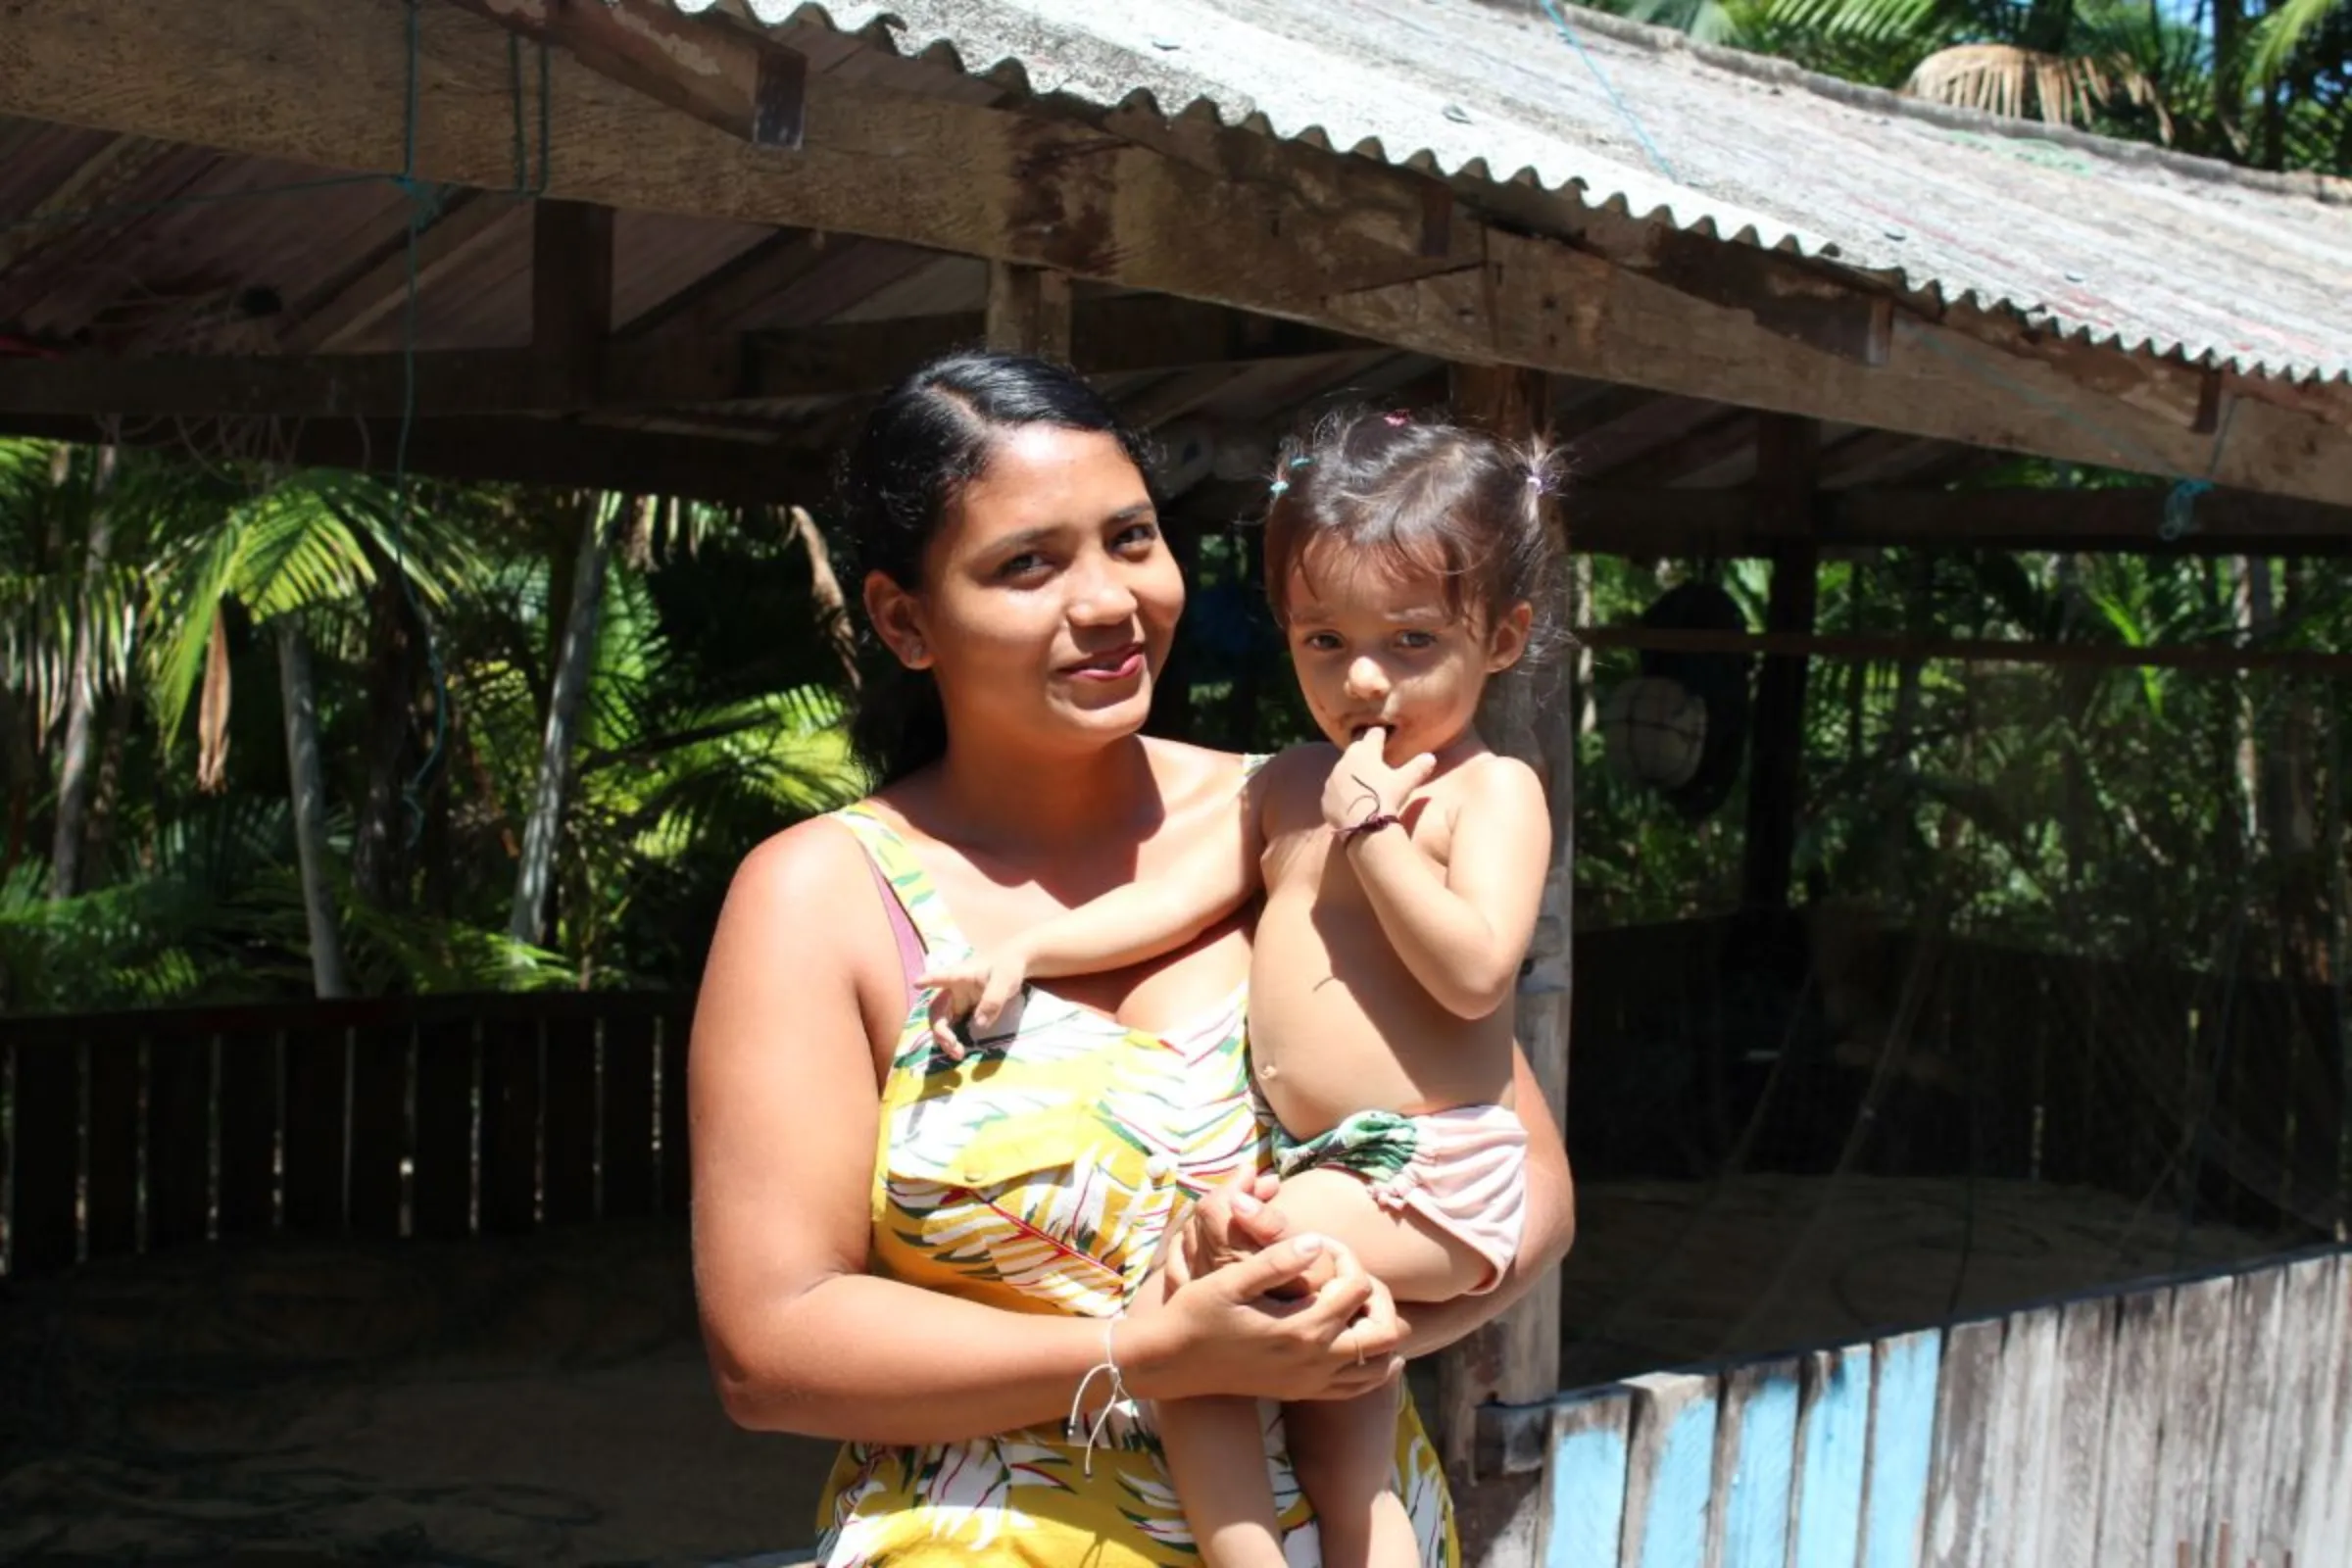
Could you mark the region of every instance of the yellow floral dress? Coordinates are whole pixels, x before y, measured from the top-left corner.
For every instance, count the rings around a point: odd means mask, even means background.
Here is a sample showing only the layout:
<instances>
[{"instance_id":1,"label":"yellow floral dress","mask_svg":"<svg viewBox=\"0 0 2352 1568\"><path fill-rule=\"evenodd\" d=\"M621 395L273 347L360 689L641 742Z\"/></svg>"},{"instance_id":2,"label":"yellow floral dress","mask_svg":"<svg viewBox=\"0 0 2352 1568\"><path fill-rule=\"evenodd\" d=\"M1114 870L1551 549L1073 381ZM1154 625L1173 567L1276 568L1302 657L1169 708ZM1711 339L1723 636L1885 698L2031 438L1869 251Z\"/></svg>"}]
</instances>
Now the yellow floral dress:
<instances>
[{"instance_id":1,"label":"yellow floral dress","mask_svg":"<svg viewBox=\"0 0 2352 1568\"><path fill-rule=\"evenodd\" d=\"M1167 1038L1142 1033L1034 987L957 1065L930 1048L923 998L913 1000L884 1084L869 1267L878 1274L1011 1310L1102 1317L1117 1312L1140 1281L1165 1229L1190 1199L1269 1162L1272 1122L1249 1085L1240 994L1201 1026ZM1058 1425L918 1448L851 1443L838 1457L820 1503L818 1560L836 1568L950 1563L1141 1568L1200 1562L1153 1438L1130 1405L1116 1412L1090 1454ZM932 957L968 952L906 844L870 810L856 806L838 814L871 857ZM1407 1400L1396 1442L1398 1484L1432 1568L1454 1568L1458 1554L1439 1459ZM1267 1446L1289 1561L1305 1568L1320 1560L1310 1512L1286 1460L1278 1406L1267 1404Z\"/></svg>"}]
</instances>

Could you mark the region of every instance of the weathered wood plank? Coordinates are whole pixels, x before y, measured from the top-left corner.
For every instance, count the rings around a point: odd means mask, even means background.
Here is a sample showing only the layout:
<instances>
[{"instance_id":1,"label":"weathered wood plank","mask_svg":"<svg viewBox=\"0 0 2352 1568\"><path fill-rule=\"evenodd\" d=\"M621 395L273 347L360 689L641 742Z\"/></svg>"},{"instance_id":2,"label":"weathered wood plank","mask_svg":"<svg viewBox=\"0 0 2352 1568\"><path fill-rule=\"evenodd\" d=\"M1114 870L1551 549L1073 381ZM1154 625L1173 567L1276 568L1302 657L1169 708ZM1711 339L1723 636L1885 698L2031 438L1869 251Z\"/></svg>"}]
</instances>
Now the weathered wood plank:
<instances>
[{"instance_id":1,"label":"weathered wood plank","mask_svg":"<svg viewBox=\"0 0 2352 1568\"><path fill-rule=\"evenodd\" d=\"M349 1030L338 1027L312 1027L287 1030L284 1068L286 1107L283 1218L287 1230L316 1234L341 1231L347 1224L347 1108Z\"/></svg>"},{"instance_id":2,"label":"weathered wood plank","mask_svg":"<svg viewBox=\"0 0 2352 1568\"><path fill-rule=\"evenodd\" d=\"M118 1035L91 1039L86 1048L89 1077L86 1211L87 1256L92 1259L131 1255L142 1250L141 1182L145 1151L145 1123L143 1109L143 1045L139 1037Z\"/></svg>"},{"instance_id":3,"label":"weathered wood plank","mask_svg":"<svg viewBox=\"0 0 2352 1568\"><path fill-rule=\"evenodd\" d=\"M544 1066L542 1224L569 1224L593 1220L597 1214L599 1019L551 1019L545 1027Z\"/></svg>"},{"instance_id":4,"label":"weathered wood plank","mask_svg":"<svg viewBox=\"0 0 2352 1568\"><path fill-rule=\"evenodd\" d=\"M1069 276L1055 270L997 260L990 265L986 316L986 341L991 348L1067 361L1072 347L1072 296Z\"/></svg>"},{"instance_id":5,"label":"weathered wood plank","mask_svg":"<svg viewBox=\"0 0 2352 1568\"><path fill-rule=\"evenodd\" d=\"M78 1127L82 1064L79 1047L44 1043L10 1046L15 1084L9 1170L11 1195L9 1265L12 1274L23 1278L73 1266L79 1245L76 1208L81 1152Z\"/></svg>"},{"instance_id":6,"label":"weathered wood plank","mask_svg":"<svg viewBox=\"0 0 2352 1568\"><path fill-rule=\"evenodd\" d=\"M1924 1542L1930 1467L1933 1452L1942 1341L1939 1331L1926 1330L1877 1343L1872 1348L1874 1377L1861 1568L1918 1568Z\"/></svg>"},{"instance_id":7,"label":"weathered wood plank","mask_svg":"<svg viewBox=\"0 0 2352 1568\"><path fill-rule=\"evenodd\" d=\"M1739 1366L1725 1375L1717 1428L1706 1568L1785 1568L1792 1520L1799 1397L1799 1363L1793 1359Z\"/></svg>"},{"instance_id":8,"label":"weathered wood plank","mask_svg":"<svg viewBox=\"0 0 2352 1568\"><path fill-rule=\"evenodd\" d=\"M1626 1390L1611 1389L1563 1398L1554 1407L1548 1485L1550 1516L1546 1561L1550 1568L1589 1568L1617 1562L1625 1516L1632 1396Z\"/></svg>"},{"instance_id":9,"label":"weathered wood plank","mask_svg":"<svg viewBox=\"0 0 2352 1568\"><path fill-rule=\"evenodd\" d=\"M1997 1395L1994 1436L1988 1466L1987 1515L2000 1524L1986 1545L1984 1560L1998 1568L2034 1568L2051 1462L2058 1388L2056 1373L2061 1311L2047 1306L2013 1314L2005 1326Z\"/></svg>"},{"instance_id":10,"label":"weathered wood plank","mask_svg":"<svg viewBox=\"0 0 2352 1568\"><path fill-rule=\"evenodd\" d=\"M273 1032L220 1035L219 1062L219 1200L218 1234L223 1239L255 1237L270 1234L276 1225L276 1191L281 1110L280 1037Z\"/></svg>"},{"instance_id":11,"label":"weathered wood plank","mask_svg":"<svg viewBox=\"0 0 2352 1568\"><path fill-rule=\"evenodd\" d=\"M473 1234L475 1210L475 1153L477 1067L476 1025L468 1019L420 1020L416 1028L416 1148L412 1191L413 1231L416 1236L450 1239Z\"/></svg>"},{"instance_id":12,"label":"weathered wood plank","mask_svg":"<svg viewBox=\"0 0 2352 1568\"><path fill-rule=\"evenodd\" d=\"M539 1024L530 1020L502 1020L485 1024L482 1042L480 1166L480 1224L484 1234L524 1234L537 1224L539 1182L542 1039Z\"/></svg>"},{"instance_id":13,"label":"weathered wood plank","mask_svg":"<svg viewBox=\"0 0 2352 1568\"><path fill-rule=\"evenodd\" d=\"M2327 1301L2312 1331L2324 1350L2316 1365L2315 1418L2302 1454L2301 1492L2304 1501L2295 1562L2308 1568L2352 1560L2352 1258L2340 1253L2325 1264Z\"/></svg>"},{"instance_id":14,"label":"weathered wood plank","mask_svg":"<svg viewBox=\"0 0 2352 1568\"><path fill-rule=\"evenodd\" d=\"M2263 1530L2269 1498L2269 1440L2283 1391L2277 1385L2285 1270L2268 1266L2238 1277L2233 1283L2231 1315L2227 1347L2228 1362L2211 1482L2213 1515L2207 1527L2206 1554L2217 1564L2242 1563L2253 1557Z\"/></svg>"},{"instance_id":15,"label":"weathered wood plank","mask_svg":"<svg viewBox=\"0 0 2352 1568\"><path fill-rule=\"evenodd\" d=\"M1621 1568L1703 1568L1708 1530L1717 1396L1716 1380L1701 1374L1658 1373L1627 1380L1632 1398L1624 1529L1617 1558Z\"/></svg>"},{"instance_id":16,"label":"weathered wood plank","mask_svg":"<svg viewBox=\"0 0 2352 1568\"><path fill-rule=\"evenodd\" d=\"M2247 1548L2263 1564L2284 1564L2303 1537L2308 1506L2324 1506L2320 1499L2307 1496L2304 1486L2309 1446L2326 1438L2321 1425L2327 1420L2326 1381L2332 1367L2328 1337L2337 1331L2330 1288L2335 1277L2333 1256L2300 1260L2283 1271L2274 1401L2270 1407L2262 1499L2256 1531L2247 1541Z\"/></svg>"},{"instance_id":17,"label":"weathered wood plank","mask_svg":"<svg viewBox=\"0 0 2352 1568\"><path fill-rule=\"evenodd\" d=\"M2037 1545L2028 1559L2050 1568L2097 1568L2098 1499L2106 1434L2117 1306L2112 1297L2067 1303L2060 1311L2054 1378L2057 1397L2048 1467L2048 1483L2041 1495Z\"/></svg>"},{"instance_id":18,"label":"weathered wood plank","mask_svg":"<svg viewBox=\"0 0 2352 1568\"><path fill-rule=\"evenodd\" d=\"M2165 1386L2172 1360L2174 1293L2166 1288L2127 1295L2117 1301L2115 1339L2111 1349L2110 1401L2098 1501L2097 1562L2103 1565L2148 1564L2152 1568L2177 1568L2171 1546L2156 1544L2158 1462L2163 1434Z\"/></svg>"},{"instance_id":19,"label":"weathered wood plank","mask_svg":"<svg viewBox=\"0 0 2352 1568\"><path fill-rule=\"evenodd\" d=\"M2183 1550L2193 1564L2209 1562L2216 1512L2212 1482L2229 1370L2233 1281L2226 1277L2184 1284L2175 1291L2168 1364L2163 1387L2161 1439L2157 1454L2151 1561L2171 1565Z\"/></svg>"},{"instance_id":20,"label":"weathered wood plank","mask_svg":"<svg viewBox=\"0 0 2352 1568\"><path fill-rule=\"evenodd\" d=\"M605 1023L602 1088L602 1215L606 1218L642 1218L656 1213L658 1179L655 1147L656 1014L648 1008L617 1012Z\"/></svg>"},{"instance_id":21,"label":"weathered wood plank","mask_svg":"<svg viewBox=\"0 0 2352 1568\"><path fill-rule=\"evenodd\" d=\"M1997 1318L1953 1325L1946 1333L1941 1357L1927 1512L1928 1527L1923 1560L1932 1568L1984 1568L1993 1525L1987 1509L1992 1482L1989 1446L1994 1430L2003 1323Z\"/></svg>"},{"instance_id":22,"label":"weathered wood plank","mask_svg":"<svg viewBox=\"0 0 2352 1568\"><path fill-rule=\"evenodd\" d=\"M406 1186L402 1165L410 1156L409 1102L413 1025L401 1024L353 1030L351 1053L347 1222L352 1233L372 1241L404 1236Z\"/></svg>"},{"instance_id":23,"label":"weathered wood plank","mask_svg":"<svg viewBox=\"0 0 2352 1568\"><path fill-rule=\"evenodd\" d=\"M891 95L842 74L808 82L805 149L784 159L681 116L647 116L635 93L562 56L553 69L564 156L552 161L549 195L609 205L860 233L1297 317L1449 359L1514 363L1786 412L2093 463L2204 474L2216 453L2190 417L2205 380L2198 368L2077 345L2047 346L1954 311L1971 328L1898 320L1881 365L1797 343L1757 320L1769 293L1797 274L1774 257L1748 299L1700 298L1631 264L1459 213L1432 238L1430 181L1410 172L1232 131L1215 136L1232 160L1184 160L1080 123L985 106ZM122 0L58 0L17 14L0 45L0 112L386 174L407 159L407 13L392 0L265 0L154 8ZM425 9L414 171L421 178L496 190L513 180L513 122L502 31L453 8ZM2326 412L2240 396L2215 479L2258 490L2352 501L2352 444L2335 389L2299 391Z\"/></svg>"},{"instance_id":24,"label":"weathered wood plank","mask_svg":"<svg viewBox=\"0 0 2352 1568\"><path fill-rule=\"evenodd\" d=\"M1863 1510L1873 1374L1871 1347L1864 1345L1808 1354L1803 1360L1792 1568L1853 1568L1863 1531Z\"/></svg>"},{"instance_id":25,"label":"weathered wood plank","mask_svg":"<svg viewBox=\"0 0 2352 1568\"><path fill-rule=\"evenodd\" d=\"M215 1035L151 1039L148 1059L148 1247L158 1250L207 1241L211 1220Z\"/></svg>"}]
</instances>

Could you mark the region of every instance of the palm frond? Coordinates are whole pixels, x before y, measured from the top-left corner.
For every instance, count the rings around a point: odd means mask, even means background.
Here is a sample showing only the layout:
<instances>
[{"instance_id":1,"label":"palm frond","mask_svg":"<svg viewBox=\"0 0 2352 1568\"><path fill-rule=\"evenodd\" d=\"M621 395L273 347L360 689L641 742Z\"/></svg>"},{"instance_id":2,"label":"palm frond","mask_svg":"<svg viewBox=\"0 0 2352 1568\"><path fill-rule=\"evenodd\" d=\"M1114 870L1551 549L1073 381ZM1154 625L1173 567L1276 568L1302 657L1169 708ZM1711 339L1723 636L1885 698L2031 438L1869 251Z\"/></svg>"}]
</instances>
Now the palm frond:
<instances>
[{"instance_id":1,"label":"palm frond","mask_svg":"<svg viewBox=\"0 0 2352 1568\"><path fill-rule=\"evenodd\" d=\"M2008 44L1977 43L1939 50L1919 64L1905 86L1915 96L2010 119L2037 118L2048 124L2092 124L2101 107L2120 100L2151 109L2158 115L2164 139L2171 140L2171 121L2154 81L2129 57L2094 58L2058 55Z\"/></svg>"}]
</instances>

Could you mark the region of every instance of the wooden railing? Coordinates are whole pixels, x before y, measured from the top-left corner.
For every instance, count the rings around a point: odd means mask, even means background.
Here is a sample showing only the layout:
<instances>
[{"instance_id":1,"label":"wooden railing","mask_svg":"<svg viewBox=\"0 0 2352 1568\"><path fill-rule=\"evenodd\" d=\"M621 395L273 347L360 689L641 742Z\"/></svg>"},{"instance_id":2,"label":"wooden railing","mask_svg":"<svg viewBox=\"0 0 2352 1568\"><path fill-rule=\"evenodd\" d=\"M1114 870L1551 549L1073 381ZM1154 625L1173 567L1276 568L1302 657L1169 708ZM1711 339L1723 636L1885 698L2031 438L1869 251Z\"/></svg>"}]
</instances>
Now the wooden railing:
<instances>
[{"instance_id":1,"label":"wooden railing","mask_svg":"<svg viewBox=\"0 0 2352 1568\"><path fill-rule=\"evenodd\" d=\"M1656 1374L1563 1396L1550 1409L1546 1561L1553 1568L1952 1568L2017 1563L2041 1568L2309 1568L2352 1562L2352 1257L2332 1250L2242 1272L2070 1300L1865 1344L1705 1371Z\"/></svg>"},{"instance_id":2,"label":"wooden railing","mask_svg":"<svg viewBox=\"0 0 2352 1568\"><path fill-rule=\"evenodd\" d=\"M7 1135L6 1191L0 1201L7 1272L25 1275L209 1239L233 1240L279 1232L382 1239L523 1232L542 1224L683 1212L686 1201L684 1054L691 998L666 994L525 994L19 1019L0 1021L0 1133Z\"/></svg>"}]
</instances>

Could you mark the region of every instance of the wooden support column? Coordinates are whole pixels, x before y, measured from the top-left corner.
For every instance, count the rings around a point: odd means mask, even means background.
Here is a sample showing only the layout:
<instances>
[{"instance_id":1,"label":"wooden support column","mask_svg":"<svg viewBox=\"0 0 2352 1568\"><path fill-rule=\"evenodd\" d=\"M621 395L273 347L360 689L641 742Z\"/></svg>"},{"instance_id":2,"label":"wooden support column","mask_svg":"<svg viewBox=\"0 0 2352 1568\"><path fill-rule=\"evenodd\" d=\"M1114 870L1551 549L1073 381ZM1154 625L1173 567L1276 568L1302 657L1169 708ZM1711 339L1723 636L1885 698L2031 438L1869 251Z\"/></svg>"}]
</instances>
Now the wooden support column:
<instances>
[{"instance_id":1,"label":"wooden support column","mask_svg":"<svg viewBox=\"0 0 2352 1568\"><path fill-rule=\"evenodd\" d=\"M568 367L575 384L567 389L584 405L592 401L599 354L612 330L613 306L613 211L609 208L577 202L543 200L533 209L532 347L535 354Z\"/></svg>"},{"instance_id":2,"label":"wooden support column","mask_svg":"<svg viewBox=\"0 0 2352 1568\"><path fill-rule=\"evenodd\" d=\"M990 348L1033 355L1066 363L1070 359L1072 340L1072 298L1069 276L1052 270L1000 261L991 263L985 334Z\"/></svg>"},{"instance_id":3,"label":"wooden support column","mask_svg":"<svg viewBox=\"0 0 2352 1568\"><path fill-rule=\"evenodd\" d=\"M1809 660L1804 654L1768 654L1757 679L1743 861L1742 906L1753 910L1785 909L1788 903L1797 825L1803 808L1804 708ZM1809 636L1815 627L1818 555L1813 520L1819 454L1819 422L1801 416L1774 415L1764 416L1758 430L1758 471L1755 494L1759 529L1771 539L1772 577L1767 609L1767 634Z\"/></svg>"},{"instance_id":4,"label":"wooden support column","mask_svg":"<svg viewBox=\"0 0 2352 1568\"><path fill-rule=\"evenodd\" d=\"M1540 1483L1548 1402L1559 1389L1560 1291L1556 1274L1540 1282L1509 1311L1446 1352L1440 1363L1439 1440L1455 1492L1466 1563L1496 1567L1540 1560L1545 1501ZM1522 672L1491 684L1478 722L1492 747L1527 761L1544 780L1551 811L1552 855L1541 916L1519 986L1515 1029L1556 1121L1565 1124L1573 847L1573 711L1564 670L1552 665ZM1549 420L1548 377L1539 370L1462 365L1451 368L1451 400L1457 418L1514 440L1536 435ZM1565 546L1556 514L1551 520L1554 549Z\"/></svg>"}]
</instances>

